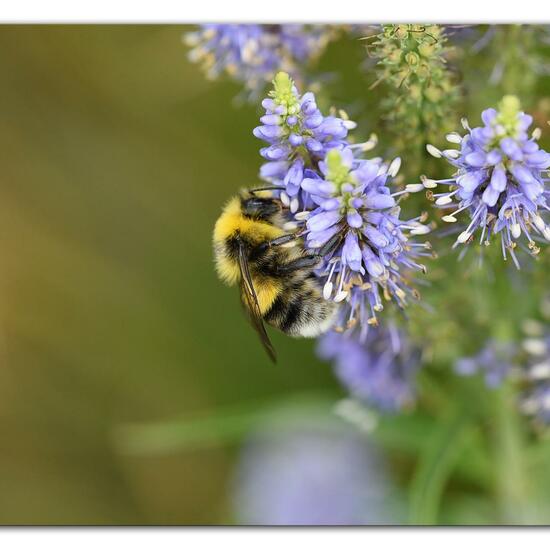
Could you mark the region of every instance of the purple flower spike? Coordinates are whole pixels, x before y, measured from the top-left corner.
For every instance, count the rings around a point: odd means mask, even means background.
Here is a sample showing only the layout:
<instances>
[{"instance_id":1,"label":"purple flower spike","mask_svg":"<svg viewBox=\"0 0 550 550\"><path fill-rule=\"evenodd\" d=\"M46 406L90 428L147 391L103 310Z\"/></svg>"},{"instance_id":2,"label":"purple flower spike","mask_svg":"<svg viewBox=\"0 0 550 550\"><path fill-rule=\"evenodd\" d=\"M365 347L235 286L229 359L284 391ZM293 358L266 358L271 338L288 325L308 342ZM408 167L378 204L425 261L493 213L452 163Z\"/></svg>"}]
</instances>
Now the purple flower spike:
<instances>
[{"instance_id":1,"label":"purple flower spike","mask_svg":"<svg viewBox=\"0 0 550 550\"><path fill-rule=\"evenodd\" d=\"M465 121L464 126L470 133L463 137L453 133L448 136L449 141L460 144L460 150L439 151L431 145L427 150L437 157L442 156L458 170L452 178L439 181L435 183L452 186L450 191L434 195L439 208L454 208L454 212L442 217L443 221L453 223L457 221L456 214L466 211L470 217L469 223L459 235L454 246L471 243L476 232L480 231L480 243L488 244L499 235L504 259L509 255L518 269L519 265L515 250L518 245L532 255L536 255L540 250L537 242L550 241L550 228L542 216L549 210L548 199L550 195L548 172L550 165L550 154L539 148L537 141L541 130L535 130L530 138L526 132L533 118L521 112L518 99L513 96L505 96L498 109L487 109L482 114L483 127L470 129Z\"/></svg>"},{"instance_id":2,"label":"purple flower spike","mask_svg":"<svg viewBox=\"0 0 550 550\"><path fill-rule=\"evenodd\" d=\"M300 76L300 67L320 55L332 38L333 34L328 26L320 25L285 24L277 25L242 24L202 24L197 31L186 34L185 39L188 45L192 47L189 53L190 60L202 64L208 78L215 79L224 73L235 79L243 82L253 98L259 94L267 83L271 81L277 71L284 68L296 78ZM269 103L264 102L264 107L270 110ZM264 124L272 124L265 119Z\"/></svg>"}]
</instances>

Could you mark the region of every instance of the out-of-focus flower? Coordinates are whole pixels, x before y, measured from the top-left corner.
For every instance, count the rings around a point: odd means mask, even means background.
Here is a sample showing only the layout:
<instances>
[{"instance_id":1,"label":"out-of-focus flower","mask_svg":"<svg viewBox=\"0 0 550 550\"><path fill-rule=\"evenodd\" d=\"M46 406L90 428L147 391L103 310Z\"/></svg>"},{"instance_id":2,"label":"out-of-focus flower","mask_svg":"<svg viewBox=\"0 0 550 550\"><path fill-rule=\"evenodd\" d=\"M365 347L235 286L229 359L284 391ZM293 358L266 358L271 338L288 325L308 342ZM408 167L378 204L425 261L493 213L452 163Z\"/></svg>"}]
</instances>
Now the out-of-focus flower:
<instances>
[{"instance_id":1,"label":"out-of-focus flower","mask_svg":"<svg viewBox=\"0 0 550 550\"><path fill-rule=\"evenodd\" d=\"M308 92L301 96L289 75L279 71L273 82L274 88L262 102L265 112L261 119L262 125L255 128L253 132L256 137L268 143L260 152L266 162L261 166L260 177L278 186L286 188L280 197L293 213L304 207L311 206L311 202L301 190L301 185L304 177L312 177L316 175L318 163L331 148L344 148L349 130L355 128L356 124L345 117L324 116L317 106L314 93Z\"/></svg>"},{"instance_id":2,"label":"out-of-focus flower","mask_svg":"<svg viewBox=\"0 0 550 550\"><path fill-rule=\"evenodd\" d=\"M253 94L258 94L273 77L277 71L283 70L298 78L301 74L302 65L307 64L323 52L333 34L330 26L322 25L283 24L277 25L242 24L209 24L201 26L198 30L185 35L185 41L193 48L188 54L192 61L201 63L208 77L214 79L224 73L244 83Z\"/></svg>"},{"instance_id":3,"label":"out-of-focus flower","mask_svg":"<svg viewBox=\"0 0 550 550\"><path fill-rule=\"evenodd\" d=\"M537 254L539 250L534 238L550 240L550 230L540 213L548 210L547 198L549 194L547 169L550 165L550 154L539 148L537 141L541 130L536 130L529 136L527 132L533 117L521 112L518 98L507 95L500 104L499 110L489 109L482 112L483 126L472 129L464 119L463 126L469 132L463 137L456 133L446 136L451 143L460 144L460 150L450 149L441 151L430 145L428 149L432 155L444 158L458 169L454 176L434 183L450 186L452 190L434 195L436 205L441 208L452 208L456 210L442 218L446 222L452 223L457 221L457 214L467 212L470 219L468 226L459 234L454 246L470 243L474 238L474 232L480 231L479 242L488 245L496 234L500 234L502 252L504 259L509 253L518 269L519 265L515 251L517 244L532 254ZM424 180L429 186L433 186L434 180Z\"/></svg>"},{"instance_id":4,"label":"out-of-focus flower","mask_svg":"<svg viewBox=\"0 0 550 550\"><path fill-rule=\"evenodd\" d=\"M459 358L455 363L454 367L456 372L461 375L468 376L480 373L484 378L485 382L488 387L497 387L508 376L513 372L517 364L516 357L517 351L517 347L514 343L501 341L493 339L489 339L479 353L474 356Z\"/></svg>"},{"instance_id":5,"label":"out-of-focus flower","mask_svg":"<svg viewBox=\"0 0 550 550\"><path fill-rule=\"evenodd\" d=\"M236 517L239 524L254 525L351 525L392 524L397 520L390 499L390 486L383 462L374 450L360 434L335 419L330 419L299 416L281 426L264 426L246 445L238 465L233 498Z\"/></svg>"},{"instance_id":6,"label":"out-of-focus flower","mask_svg":"<svg viewBox=\"0 0 550 550\"><path fill-rule=\"evenodd\" d=\"M371 328L364 343L354 334L344 334L332 331L320 338L318 352L322 358L334 361L336 375L352 396L383 411L394 412L411 405L415 398L414 379L420 366L420 350L412 345L404 333L391 326Z\"/></svg>"}]
</instances>

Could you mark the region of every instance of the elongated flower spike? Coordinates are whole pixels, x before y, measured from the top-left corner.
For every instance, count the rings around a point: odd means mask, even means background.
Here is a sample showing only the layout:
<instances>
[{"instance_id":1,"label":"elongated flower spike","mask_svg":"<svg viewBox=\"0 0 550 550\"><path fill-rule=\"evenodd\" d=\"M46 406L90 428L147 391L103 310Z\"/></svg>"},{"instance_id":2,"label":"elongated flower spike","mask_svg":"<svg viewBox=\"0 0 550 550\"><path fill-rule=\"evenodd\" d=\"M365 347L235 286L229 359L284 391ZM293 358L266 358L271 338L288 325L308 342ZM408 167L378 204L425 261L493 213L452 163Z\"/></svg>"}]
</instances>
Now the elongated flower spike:
<instances>
[{"instance_id":1,"label":"elongated flower spike","mask_svg":"<svg viewBox=\"0 0 550 550\"><path fill-rule=\"evenodd\" d=\"M260 176L281 189L280 198L289 209L293 222L302 228L306 246L312 249L327 247L328 252L317 274L323 281L325 299L342 303L338 329L343 331L357 327L361 341L365 339L368 326L376 323L376 313L383 309L383 300L394 300L401 308L407 304L407 296L417 296L401 272L415 270L424 271L424 266L417 261L420 257L433 255L428 243L414 243L410 237L429 233L430 227L424 224L425 214L406 221L400 218L399 200L408 193L424 189L423 185L415 184L393 193L389 186L400 169L400 158L387 163L379 159L366 160L361 156L372 147L372 139L365 143L351 144L347 133L357 125L346 117L324 116L317 107L314 94L309 92L301 96L287 73L278 73L274 81L274 88L262 103L267 113L260 118L263 125L254 129L254 135L270 144L261 150L261 155L268 161L261 166Z\"/></svg>"},{"instance_id":2,"label":"elongated flower spike","mask_svg":"<svg viewBox=\"0 0 550 550\"><path fill-rule=\"evenodd\" d=\"M463 119L463 127L468 133L463 137L456 133L449 134L447 138L450 143L460 145L460 149L448 149L442 151L431 145L427 147L428 152L437 158L443 158L458 169L451 178L427 181L450 187L449 191L433 194L436 207L453 210L441 218L450 224L458 221L458 215L469 218L469 222L458 235L454 247L471 243L479 232L479 242L488 245L498 236L504 259L510 255L516 267L520 268L515 249L518 245L534 256L540 251L537 242L550 241L550 228L542 217L549 209L547 201L550 191L548 184L548 168L550 164L550 154L539 148L537 141L541 132L536 130L529 137L528 130L533 118L521 111L519 100L514 96L505 96L497 109L488 109L482 112L483 127L470 128L467 121Z\"/></svg>"},{"instance_id":3,"label":"elongated flower spike","mask_svg":"<svg viewBox=\"0 0 550 550\"><path fill-rule=\"evenodd\" d=\"M286 189L281 195L281 200L294 213L301 209L311 207L312 203L302 188L302 180L307 177L314 177L318 172L318 164L330 149L346 147L348 131L356 127L355 123L346 118L324 115L317 106L314 94L310 92L300 95L293 81L287 73L278 72L273 82L274 87L267 98L261 101L266 113L260 118L262 125L255 128L253 132L256 137L268 143L260 152L266 162L261 166L260 177L276 186L282 186Z\"/></svg>"},{"instance_id":4,"label":"elongated flower spike","mask_svg":"<svg viewBox=\"0 0 550 550\"><path fill-rule=\"evenodd\" d=\"M271 25L247 24L234 25L230 24L209 24L200 26L198 30L186 34L184 38L188 46L192 47L189 53L190 60L201 64L208 78L213 79L225 74L236 80L243 82L253 98L258 95L272 79L277 70L289 71L296 79L302 76L303 67L321 54L335 34L329 25L309 25L293 24Z\"/></svg>"}]
</instances>

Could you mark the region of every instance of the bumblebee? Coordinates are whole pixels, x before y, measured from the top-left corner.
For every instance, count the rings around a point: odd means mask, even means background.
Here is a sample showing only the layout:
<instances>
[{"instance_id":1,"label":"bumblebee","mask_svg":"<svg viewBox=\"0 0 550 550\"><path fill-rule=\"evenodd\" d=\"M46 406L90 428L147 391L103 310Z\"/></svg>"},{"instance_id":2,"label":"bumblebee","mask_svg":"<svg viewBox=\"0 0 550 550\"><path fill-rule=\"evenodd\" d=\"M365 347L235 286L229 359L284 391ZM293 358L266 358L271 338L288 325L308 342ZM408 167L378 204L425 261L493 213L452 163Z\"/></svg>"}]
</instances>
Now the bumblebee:
<instances>
[{"instance_id":1,"label":"bumblebee","mask_svg":"<svg viewBox=\"0 0 550 550\"><path fill-rule=\"evenodd\" d=\"M324 299L321 286L314 272L321 259L337 243L334 238L318 251L307 251L299 245L300 233L286 233L283 227L285 223L284 209L280 200L271 196L264 190L244 190L227 203L215 225L213 238L216 269L221 280L230 285L239 285L242 303L252 325L258 333L262 343L272 361L276 362L276 354L265 329L264 322L293 337L314 337L328 330L333 325L337 305Z\"/></svg>"}]
</instances>

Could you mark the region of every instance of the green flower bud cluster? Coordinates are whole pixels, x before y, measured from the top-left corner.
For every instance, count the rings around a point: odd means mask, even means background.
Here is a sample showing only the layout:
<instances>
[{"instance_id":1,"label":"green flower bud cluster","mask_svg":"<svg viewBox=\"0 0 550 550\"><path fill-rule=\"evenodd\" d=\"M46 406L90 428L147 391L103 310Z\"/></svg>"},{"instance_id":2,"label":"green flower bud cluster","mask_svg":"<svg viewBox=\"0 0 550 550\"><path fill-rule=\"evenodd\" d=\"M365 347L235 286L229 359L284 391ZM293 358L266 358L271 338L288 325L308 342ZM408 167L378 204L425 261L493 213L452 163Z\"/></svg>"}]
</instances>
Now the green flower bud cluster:
<instances>
[{"instance_id":1,"label":"green flower bud cluster","mask_svg":"<svg viewBox=\"0 0 550 550\"><path fill-rule=\"evenodd\" d=\"M441 134L453 126L453 107L458 97L458 90L447 67L445 57L449 50L445 45L447 39L442 26L434 25L399 24L401 25L384 25L383 30L376 38L369 53L379 60L377 65L379 78L375 84L383 82L389 89L382 105L389 128L397 134L399 147L405 151L415 147L419 150L432 140L437 140Z\"/></svg>"}]
</instances>

